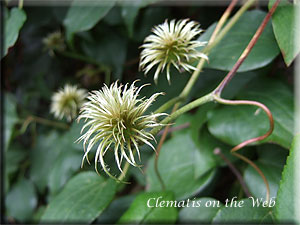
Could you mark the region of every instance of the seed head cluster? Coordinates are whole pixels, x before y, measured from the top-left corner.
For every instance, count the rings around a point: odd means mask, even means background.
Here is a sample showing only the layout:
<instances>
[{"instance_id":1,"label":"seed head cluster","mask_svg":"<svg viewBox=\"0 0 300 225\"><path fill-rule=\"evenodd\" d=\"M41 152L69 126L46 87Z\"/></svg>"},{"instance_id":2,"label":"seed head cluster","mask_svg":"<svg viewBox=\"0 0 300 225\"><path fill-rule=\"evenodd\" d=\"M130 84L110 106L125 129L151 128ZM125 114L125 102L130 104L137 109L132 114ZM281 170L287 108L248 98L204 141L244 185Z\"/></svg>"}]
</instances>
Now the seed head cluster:
<instances>
[{"instance_id":1,"label":"seed head cluster","mask_svg":"<svg viewBox=\"0 0 300 225\"><path fill-rule=\"evenodd\" d=\"M78 115L80 107L82 106L84 102L87 95L87 94L86 90L82 89L79 88L75 85L66 84L64 87L57 92L53 94L52 99L51 107L50 108L50 112L53 113L56 118L61 119L64 117L69 121L76 118Z\"/></svg>"},{"instance_id":2,"label":"seed head cluster","mask_svg":"<svg viewBox=\"0 0 300 225\"><path fill-rule=\"evenodd\" d=\"M179 20L180 21L171 20L170 23L166 20L164 23L154 27L152 31L154 33L145 38L142 48L139 67L147 74L156 64L157 66L154 77L154 81L157 83L159 74L166 68L168 81L170 84L170 69L171 63L180 72L182 68L187 71L196 70L196 68L190 64L200 58L208 59L206 55L198 50L197 48L205 45L207 43L196 40L194 40L202 31L199 24L193 21L189 21L189 19Z\"/></svg>"},{"instance_id":3,"label":"seed head cluster","mask_svg":"<svg viewBox=\"0 0 300 225\"><path fill-rule=\"evenodd\" d=\"M78 120L84 119L86 123L81 130L82 135L78 140L83 142L85 152L82 163L83 163L85 158L89 161L87 157L93 146L97 145L95 160L95 168L98 173L97 164L99 161L104 171L112 178L117 179L110 173L104 160L104 155L108 152L113 152L118 169L123 173L122 164L122 160L124 159L133 166L138 166L135 160L134 152L136 151L140 160L139 144L146 144L154 149L150 141L155 139L153 135L149 132L149 129L161 125L157 122L157 118L166 114L160 113L152 114L148 115L144 115L146 111L153 102L161 93L154 94L149 98L138 98L139 93L143 86L139 88L134 86L135 82L131 85L127 84L124 87L116 82L109 87L105 85L102 90L96 91L92 91L87 98L88 100L83 106Z\"/></svg>"}]
</instances>

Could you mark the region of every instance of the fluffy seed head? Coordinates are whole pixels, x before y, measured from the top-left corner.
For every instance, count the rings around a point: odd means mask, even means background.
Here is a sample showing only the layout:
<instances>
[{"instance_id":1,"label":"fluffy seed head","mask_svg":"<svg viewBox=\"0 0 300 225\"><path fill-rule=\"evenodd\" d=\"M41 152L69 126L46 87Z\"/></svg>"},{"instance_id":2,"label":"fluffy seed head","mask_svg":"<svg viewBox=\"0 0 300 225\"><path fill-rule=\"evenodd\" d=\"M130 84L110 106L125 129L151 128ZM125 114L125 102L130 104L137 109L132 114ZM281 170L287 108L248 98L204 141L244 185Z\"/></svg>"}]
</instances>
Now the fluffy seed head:
<instances>
[{"instance_id":1,"label":"fluffy seed head","mask_svg":"<svg viewBox=\"0 0 300 225\"><path fill-rule=\"evenodd\" d=\"M64 87L57 92L53 94L52 99L52 101L50 109L51 113L53 113L56 118L61 119L64 117L69 121L76 118L78 114L80 108L83 104L87 95L87 94L86 90L77 88L77 86L71 86L73 85L66 84Z\"/></svg>"},{"instance_id":2,"label":"fluffy seed head","mask_svg":"<svg viewBox=\"0 0 300 225\"><path fill-rule=\"evenodd\" d=\"M83 140L84 149L85 153L82 162L83 164L85 157L89 163L87 155L95 144L97 147L95 158L95 168L98 174L97 165L99 160L104 171L111 177L117 180L109 171L104 161L104 156L106 152L113 152L118 168L122 173L122 162L123 158L133 166L139 166L135 161L134 152L136 151L140 160L139 144L146 144L154 148L150 142L151 140L155 140L154 136L149 131L149 129L160 125L157 121L157 117L167 114L160 113L144 115L148 108L160 93L156 93L147 99L143 98L138 98L139 92L144 85L139 88L134 86L135 82L131 85L127 84L124 87L116 82L109 87L105 86L100 90L89 93L88 100L82 107L78 120L85 119L86 124L82 127L81 134L88 127L87 131L77 140L79 141Z\"/></svg>"},{"instance_id":3,"label":"fluffy seed head","mask_svg":"<svg viewBox=\"0 0 300 225\"><path fill-rule=\"evenodd\" d=\"M61 32L60 31L56 31L56 32L51 33L46 36L42 41L45 47L49 52L49 53L52 57L54 54L54 50L60 51L64 51L66 47L66 46L64 42L64 38Z\"/></svg>"},{"instance_id":4,"label":"fluffy seed head","mask_svg":"<svg viewBox=\"0 0 300 225\"><path fill-rule=\"evenodd\" d=\"M208 59L204 53L196 50L199 47L204 46L207 42L201 42L193 39L201 33L202 31L199 24L193 21L189 21L189 18L175 22L173 19L170 23L166 20L164 23L154 27L152 31L154 33L145 38L143 45L140 47L144 48L141 53L139 68L147 74L153 66L158 65L154 76L154 80L156 83L160 72L162 72L166 66L168 83L170 83L170 65L172 64L178 71L182 68L187 71L193 70L197 69L190 64L195 60L202 58Z\"/></svg>"}]
</instances>

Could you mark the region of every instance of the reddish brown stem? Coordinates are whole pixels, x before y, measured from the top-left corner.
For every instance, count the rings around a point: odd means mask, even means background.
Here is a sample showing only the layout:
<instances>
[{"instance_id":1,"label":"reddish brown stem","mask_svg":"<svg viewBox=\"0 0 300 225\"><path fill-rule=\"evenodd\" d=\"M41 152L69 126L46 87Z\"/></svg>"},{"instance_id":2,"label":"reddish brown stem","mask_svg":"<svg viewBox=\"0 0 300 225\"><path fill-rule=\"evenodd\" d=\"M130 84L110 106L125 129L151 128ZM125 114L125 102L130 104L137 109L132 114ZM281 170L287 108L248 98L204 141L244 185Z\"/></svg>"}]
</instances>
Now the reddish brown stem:
<instances>
[{"instance_id":1,"label":"reddish brown stem","mask_svg":"<svg viewBox=\"0 0 300 225\"><path fill-rule=\"evenodd\" d=\"M265 182L266 190L266 201L269 202L270 198L270 189L269 184L266 178L263 173L256 164L246 157L236 152L232 152L233 155L239 158L244 161L250 165L256 170L263 180L264 184Z\"/></svg>"},{"instance_id":2,"label":"reddish brown stem","mask_svg":"<svg viewBox=\"0 0 300 225\"><path fill-rule=\"evenodd\" d=\"M231 170L232 172L237 178L242 187L243 190L247 197L251 197L251 195L245 182L242 176L238 170L236 168L230 161L222 152L221 149L217 148L214 150L214 154L220 156L220 157L228 166Z\"/></svg>"},{"instance_id":3,"label":"reddish brown stem","mask_svg":"<svg viewBox=\"0 0 300 225\"><path fill-rule=\"evenodd\" d=\"M272 133L274 129L274 120L272 114L268 108L263 104L255 101L245 100L228 100L220 98L216 96L215 95L215 100L220 103L230 105L253 105L258 107L264 110L267 115L269 119L270 127L268 131L263 135L258 137L252 138L241 143L233 148L231 151L232 152L238 151L238 150L251 143L252 143L263 140L272 134Z\"/></svg>"},{"instance_id":4,"label":"reddish brown stem","mask_svg":"<svg viewBox=\"0 0 300 225\"><path fill-rule=\"evenodd\" d=\"M214 93L219 96L224 88L234 76L241 65L247 57L251 51L258 40L263 31L271 17L275 11L280 1L281 0L276 0L276 1L264 19L254 35L246 48L241 55L238 60L233 67L226 76L223 80L215 90Z\"/></svg>"}]
</instances>

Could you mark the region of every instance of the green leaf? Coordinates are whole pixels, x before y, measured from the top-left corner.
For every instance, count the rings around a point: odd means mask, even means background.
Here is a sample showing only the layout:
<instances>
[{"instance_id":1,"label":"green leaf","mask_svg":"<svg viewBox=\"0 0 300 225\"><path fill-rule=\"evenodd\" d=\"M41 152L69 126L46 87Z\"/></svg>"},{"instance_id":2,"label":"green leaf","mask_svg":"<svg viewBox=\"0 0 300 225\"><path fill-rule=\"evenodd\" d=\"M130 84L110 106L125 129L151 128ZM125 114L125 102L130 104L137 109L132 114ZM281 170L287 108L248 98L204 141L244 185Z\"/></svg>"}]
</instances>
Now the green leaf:
<instances>
[{"instance_id":1,"label":"green leaf","mask_svg":"<svg viewBox=\"0 0 300 225\"><path fill-rule=\"evenodd\" d=\"M5 127L4 133L5 131L4 138L4 146L5 150L7 150L9 145L12 138L12 135L14 131L14 127L18 119L16 108L16 101L14 97L10 94L6 93L4 99L5 103L4 112L4 125L5 123L4 129Z\"/></svg>"},{"instance_id":2,"label":"green leaf","mask_svg":"<svg viewBox=\"0 0 300 225\"><path fill-rule=\"evenodd\" d=\"M292 223L296 223L297 219L299 223L299 198L300 200L299 191L300 182L299 177L299 171L297 166L296 159L299 158L300 137L299 133L294 139L287 161L282 174L282 179L280 182L275 211L275 216L279 223L283 223L281 222L288 223L286 222ZM296 192L296 187L298 189Z\"/></svg>"},{"instance_id":3,"label":"green leaf","mask_svg":"<svg viewBox=\"0 0 300 225\"><path fill-rule=\"evenodd\" d=\"M223 206L224 205L217 200L212 198L201 198L197 199L192 199L191 203L189 204L193 207L186 207L180 210L179 215L179 223L183 224L190 223L188 224L194 223L192 224L199 223L197 224L202 223L209 224L218 212L219 208ZM208 205L211 204L211 206Z\"/></svg>"},{"instance_id":4,"label":"green leaf","mask_svg":"<svg viewBox=\"0 0 300 225\"><path fill-rule=\"evenodd\" d=\"M174 201L174 195L170 192L152 192L148 193L143 193L136 197L136 198L130 207L123 215L117 224L127 223L125 224L132 223L144 224L155 223L173 223L176 221L178 214L177 209L174 207L168 206L170 207L156 207L156 202L158 199L158 204L169 201Z\"/></svg>"},{"instance_id":5,"label":"green leaf","mask_svg":"<svg viewBox=\"0 0 300 225\"><path fill-rule=\"evenodd\" d=\"M211 51L209 55L209 63L205 64L207 68L211 68L230 71L250 41L266 14L265 12L258 10L253 10L245 13L224 37ZM268 23L265 29L252 50L249 55L238 70L240 72L257 69L265 66L268 64L278 55L279 51L272 29L271 23ZM207 30L199 39L201 41L208 41L216 25L217 24L212 24Z\"/></svg>"},{"instance_id":6,"label":"green leaf","mask_svg":"<svg viewBox=\"0 0 300 225\"><path fill-rule=\"evenodd\" d=\"M91 57L98 62L105 65L106 67L113 68L113 73L114 78L120 79L123 71L123 65L125 61L127 52L127 40L115 31L109 28L104 27L96 31L99 32L97 36L87 39L87 38L81 42L82 48L85 54Z\"/></svg>"},{"instance_id":7,"label":"green leaf","mask_svg":"<svg viewBox=\"0 0 300 225\"><path fill-rule=\"evenodd\" d=\"M294 104L293 95L290 89L281 82L273 79L256 79L237 97L240 99L251 99L263 103L269 108L273 115L275 124L274 123L275 128L271 136L264 140L263 142L267 142L276 143L288 149L293 139L294 115ZM219 139L231 145L236 145L248 139L265 134L269 128L269 121L264 111L260 110L257 111L257 107L251 106L225 106L219 107L212 111L209 115L208 127L210 132Z\"/></svg>"},{"instance_id":8,"label":"green leaf","mask_svg":"<svg viewBox=\"0 0 300 225\"><path fill-rule=\"evenodd\" d=\"M58 158L55 162L51 171L49 175L49 180L48 184L51 192L53 194L57 193L74 173L75 171L79 170L81 164L82 156L82 155L76 152L72 152L68 151L69 152L62 152Z\"/></svg>"},{"instance_id":9,"label":"green leaf","mask_svg":"<svg viewBox=\"0 0 300 225\"><path fill-rule=\"evenodd\" d=\"M257 207L258 206L253 207L253 203L251 199L242 199L243 203L243 207L227 207L225 206L219 210L215 217L213 219L213 223L218 223L216 224L225 223L259 223L266 222L266 220L271 223L270 219L271 219L269 215L267 214L270 214L270 208L265 207L267 208L261 207L263 206ZM230 199L229 199L229 205L230 203Z\"/></svg>"},{"instance_id":10,"label":"green leaf","mask_svg":"<svg viewBox=\"0 0 300 225\"><path fill-rule=\"evenodd\" d=\"M165 94L164 95L160 95L156 100L149 108L147 112L152 112L159 108L162 105L169 100L179 95L182 89L183 89L187 82L190 76L188 73L184 73L180 74L176 69L171 68L171 72L172 76L171 81L171 85L169 85L165 74L163 73L159 76L157 85L154 84L153 78L155 70L148 73L150 74L146 77L141 73L138 74L138 78L142 81L136 84L140 85L140 86L144 84L151 83L151 85L147 86L146 86L141 90L140 95L142 97L146 96L148 98L155 93L161 92Z\"/></svg>"},{"instance_id":11,"label":"green leaf","mask_svg":"<svg viewBox=\"0 0 300 225\"><path fill-rule=\"evenodd\" d=\"M17 8L13 8L8 12L9 11L5 11L9 14L5 16L4 26L5 30L4 31L4 50L4 57L7 53L9 48L13 46L17 40L18 36L19 36L19 32L23 25L26 20L26 14L24 10Z\"/></svg>"},{"instance_id":12,"label":"green leaf","mask_svg":"<svg viewBox=\"0 0 300 225\"><path fill-rule=\"evenodd\" d=\"M198 143L193 140L192 135L188 132L183 132L165 142L161 150L158 162L158 168L162 178L166 186L166 190L172 191L175 195L175 199L183 199L191 196L204 189L212 179L215 173L214 167L215 163L211 158L211 154L206 154L208 149L203 148L198 146ZM162 190L154 169L154 156L149 162L147 173L147 177L148 189L151 191L155 191ZM208 161L201 165L206 159Z\"/></svg>"},{"instance_id":13,"label":"green leaf","mask_svg":"<svg viewBox=\"0 0 300 225\"><path fill-rule=\"evenodd\" d=\"M278 6L272 17L272 23L275 36L285 62L288 67L299 53L300 51L300 42L296 41L296 37L299 38L300 34L300 30L297 24L296 13L297 9L296 5L294 5L286 0L282 0ZM269 0L269 10L274 5L275 0Z\"/></svg>"},{"instance_id":14,"label":"green leaf","mask_svg":"<svg viewBox=\"0 0 300 225\"><path fill-rule=\"evenodd\" d=\"M54 131L46 135L41 135L38 137L36 145L33 149L31 153L31 158L32 164L30 170L31 178L37 186L39 191L43 192L47 186L50 188L51 194L55 194L66 182L71 176L75 172L80 168L82 156L83 156L83 148L82 143L74 143L80 136L80 131L84 123L82 121L79 123L75 122L71 125L70 129L62 134L60 134Z\"/></svg>"},{"instance_id":15,"label":"green leaf","mask_svg":"<svg viewBox=\"0 0 300 225\"><path fill-rule=\"evenodd\" d=\"M114 6L115 2L114 0L104 2L106 3L104 4L100 4L94 1L91 1L87 3L83 3L82 1L78 0L74 0L71 5L63 22L63 23L66 28L67 32L67 36L69 36L68 40L72 39L73 34L79 32L88 30L92 28L108 13L110 9Z\"/></svg>"},{"instance_id":16,"label":"green leaf","mask_svg":"<svg viewBox=\"0 0 300 225\"><path fill-rule=\"evenodd\" d=\"M25 158L27 154L27 150L23 147L20 145L16 143L13 143L8 149L6 153L5 151L5 173L9 176L18 170L21 161Z\"/></svg>"},{"instance_id":17,"label":"green leaf","mask_svg":"<svg viewBox=\"0 0 300 225\"><path fill-rule=\"evenodd\" d=\"M7 212L9 216L20 221L21 222L28 222L33 214L35 208L37 204L37 197L35 193L34 185L28 180L24 178L23 179L19 181L13 186L11 190L7 195L5 201Z\"/></svg>"},{"instance_id":18,"label":"green leaf","mask_svg":"<svg viewBox=\"0 0 300 225\"><path fill-rule=\"evenodd\" d=\"M122 16L127 27L128 33L130 38L131 37L133 36L134 27L134 23L139 11L140 7L138 7L130 5L131 6L123 6L121 11L122 15Z\"/></svg>"},{"instance_id":19,"label":"green leaf","mask_svg":"<svg viewBox=\"0 0 300 225\"><path fill-rule=\"evenodd\" d=\"M285 164L288 152L287 150L277 145L271 144L264 144L258 147L258 160L255 161L255 163L261 170L265 176L268 181L270 189L270 198L274 197L276 198L280 180L283 168ZM266 195L266 187L260 175L254 170L252 166L248 165L248 166L244 172L244 179L247 186L250 192L254 197L261 198L265 199Z\"/></svg>"},{"instance_id":20,"label":"green leaf","mask_svg":"<svg viewBox=\"0 0 300 225\"><path fill-rule=\"evenodd\" d=\"M62 191L53 199L47 207L41 219L41 223L55 223L59 221L61 223L91 223L108 205L114 196L116 189L116 185L115 181L111 180L106 180L102 177L98 176L95 172L82 172L76 176L71 179L66 185Z\"/></svg>"},{"instance_id":21,"label":"green leaf","mask_svg":"<svg viewBox=\"0 0 300 225\"><path fill-rule=\"evenodd\" d=\"M37 187L39 192L43 192L47 186L48 182L49 175L56 161L58 156L62 150L59 145L57 141L59 138L59 134L56 132L52 132L47 135L40 135L34 148L30 153L31 166L30 169L30 176L31 180L35 183Z\"/></svg>"},{"instance_id":22,"label":"green leaf","mask_svg":"<svg viewBox=\"0 0 300 225\"><path fill-rule=\"evenodd\" d=\"M261 198L265 199L266 195L266 186L258 172L251 166L249 164L244 173L244 179L247 186L248 187L250 192L254 197ZM275 197L276 197L279 184L281 176L282 169L281 166L271 165L273 164L264 163L259 161L255 161L255 164L258 166L265 176L269 184L270 190L270 198Z\"/></svg>"},{"instance_id":23,"label":"green leaf","mask_svg":"<svg viewBox=\"0 0 300 225\"><path fill-rule=\"evenodd\" d=\"M136 196L134 195L127 195L122 197L121 197L114 200L103 212L96 221L97 224L115 224L121 217L124 213L126 211L127 211L131 204L134 200Z\"/></svg>"}]
</instances>

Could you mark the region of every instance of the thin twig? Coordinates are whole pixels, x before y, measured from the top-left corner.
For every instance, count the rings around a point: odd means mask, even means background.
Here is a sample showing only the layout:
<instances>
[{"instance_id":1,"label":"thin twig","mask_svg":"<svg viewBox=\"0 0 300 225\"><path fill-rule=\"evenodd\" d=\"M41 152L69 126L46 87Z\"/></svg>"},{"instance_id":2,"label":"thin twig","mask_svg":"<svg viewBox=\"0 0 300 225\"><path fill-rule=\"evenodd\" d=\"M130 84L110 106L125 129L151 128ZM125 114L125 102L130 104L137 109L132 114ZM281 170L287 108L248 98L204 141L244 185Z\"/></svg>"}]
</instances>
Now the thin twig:
<instances>
[{"instance_id":1,"label":"thin twig","mask_svg":"<svg viewBox=\"0 0 300 225\"><path fill-rule=\"evenodd\" d=\"M248 45L243 52L236 63L223 80L215 90L214 93L219 96L224 88L234 76L241 65L247 57L251 51L258 40L264 29L269 21L271 17L275 11L280 1L281 0L276 0L276 1L264 19L254 35Z\"/></svg>"},{"instance_id":2,"label":"thin twig","mask_svg":"<svg viewBox=\"0 0 300 225\"><path fill-rule=\"evenodd\" d=\"M264 174L263 173L255 163L246 157L236 152L232 152L233 155L241 159L250 165L256 170L263 180L263 181L265 184L267 192L266 193L266 201L269 202L270 198L270 189L269 184Z\"/></svg>"},{"instance_id":3,"label":"thin twig","mask_svg":"<svg viewBox=\"0 0 300 225\"><path fill-rule=\"evenodd\" d=\"M235 105L254 105L259 107L265 111L267 115L270 123L270 127L268 131L264 135L254 138L252 138L243 142L231 149L231 153L249 164L257 171L262 178L266 186L267 191L266 196L267 201L269 201L270 191L268 182L263 173L256 165L256 164L249 159L235 152L243 147L251 143L258 141L263 140L269 136L273 131L274 127L274 123L272 115L270 111L266 106L261 103L253 101L241 100L227 100L220 98L222 92L224 88L230 81L234 76L241 65L247 57L251 51L258 40L263 31L271 17L275 11L280 1L281 0L276 0L276 1L262 22L254 35L246 48L241 55L236 63L233 67L218 86L213 92L215 100L220 103L224 104Z\"/></svg>"},{"instance_id":4,"label":"thin twig","mask_svg":"<svg viewBox=\"0 0 300 225\"><path fill-rule=\"evenodd\" d=\"M243 190L247 197L251 197L251 195L245 182L241 174L238 170L230 161L222 152L220 148L216 148L214 151L214 154L220 156L220 157L228 166L231 170L232 172L236 177L241 185Z\"/></svg>"}]
</instances>

